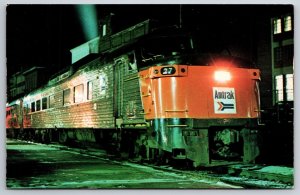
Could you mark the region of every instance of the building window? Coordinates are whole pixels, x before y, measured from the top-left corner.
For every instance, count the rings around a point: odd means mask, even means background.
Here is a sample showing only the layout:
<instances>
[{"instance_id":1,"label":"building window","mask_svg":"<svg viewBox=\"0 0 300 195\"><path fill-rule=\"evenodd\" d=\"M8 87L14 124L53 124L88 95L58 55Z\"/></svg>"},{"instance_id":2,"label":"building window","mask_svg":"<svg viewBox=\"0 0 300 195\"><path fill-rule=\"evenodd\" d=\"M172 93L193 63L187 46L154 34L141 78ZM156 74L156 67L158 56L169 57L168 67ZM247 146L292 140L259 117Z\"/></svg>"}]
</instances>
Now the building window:
<instances>
[{"instance_id":1,"label":"building window","mask_svg":"<svg viewBox=\"0 0 300 195\"><path fill-rule=\"evenodd\" d=\"M52 96L49 96L49 108L54 108L54 95L50 95Z\"/></svg>"},{"instance_id":2,"label":"building window","mask_svg":"<svg viewBox=\"0 0 300 195\"><path fill-rule=\"evenodd\" d=\"M283 56L284 66L291 66L293 65L294 53L294 45L285 45L287 46L283 46Z\"/></svg>"},{"instance_id":3,"label":"building window","mask_svg":"<svg viewBox=\"0 0 300 195\"><path fill-rule=\"evenodd\" d=\"M293 65L294 51L294 46L292 45L287 45L283 46L274 48L274 63L275 68L282 67L291 66Z\"/></svg>"},{"instance_id":4,"label":"building window","mask_svg":"<svg viewBox=\"0 0 300 195\"><path fill-rule=\"evenodd\" d=\"M292 29L292 17L291 16L288 16L284 17L284 30L285 32L293 30Z\"/></svg>"},{"instance_id":5,"label":"building window","mask_svg":"<svg viewBox=\"0 0 300 195\"><path fill-rule=\"evenodd\" d=\"M70 89L67 89L63 91L63 105L67 105L71 103L70 98Z\"/></svg>"},{"instance_id":6,"label":"building window","mask_svg":"<svg viewBox=\"0 0 300 195\"><path fill-rule=\"evenodd\" d=\"M37 100L36 103L36 111L40 111L41 107L41 100Z\"/></svg>"},{"instance_id":7,"label":"building window","mask_svg":"<svg viewBox=\"0 0 300 195\"><path fill-rule=\"evenodd\" d=\"M276 99L277 101L275 102L282 101L283 101L283 75L277 75L275 78L275 83L276 81L275 85L276 93Z\"/></svg>"},{"instance_id":8,"label":"building window","mask_svg":"<svg viewBox=\"0 0 300 195\"><path fill-rule=\"evenodd\" d=\"M87 83L87 99L90 100L92 99L92 92L93 88L92 81L91 81Z\"/></svg>"},{"instance_id":9,"label":"building window","mask_svg":"<svg viewBox=\"0 0 300 195\"><path fill-rule=\"evenodd\" d=\"M276 102L285 101L294 101L294 83L293 74L288 74L286 75L278 75L275 77L276 97Z\"/></svg>"},{"instance_id":10,"label":"building window","mask_svg":"<svg viewBox=\"0 0 300 195\"><path fill-rule=\"evenodd\" d=\"M294 84L293 74L287 74L286 77L286 91L287 101L292 101L294 100L294 96L293 92Z\"/></svg>"},{"instance_id":11,"label":"building window","mask_svg":"<svg viewBox=\"0 0 300 195\"><path fill-rule=\"evenodd\" d=\"M35 112L35 102L32 102L31 105L31 112Z\"/></svg>"},{"instance_id":12,"label":"building window","mask_svg":"<svg viewBox=\"0 0 300 195\"><path fill-rule=\"evenodd\" d=\"M283 57L282 56L282 47L278 47L274 48L274 57L275 67L282 67L283 62L282 61Z\"/></svg>"},{"instance_id":13,"label":"building window","mask_svg":"<svg viewBox=\"0 0 300 195\"><path fill-rule=\"evenodd\" d=\"M42 110L48 109L47 108L47 97L43 97L45 98L42 98Z\"/></svg>"},{"instance_id":14,"label":"building window","mask_svg":"<svg viewBox=\"0 0 300 195\"><path fill-rule=\"evenodd\" d=\"M279 18L275 19L274 20L274 24L273 22L274 28L274 34L280 34L282 31L281 23L281 19Z\"/></svg>"},{"instance_id":15,"label":"building window","mask_svg":"<svg viewBox=\"0 0 300 195\"><path fill-rule=\"evenodd\" d=\"M79 85L74 87L74 103L78 103L83 101L84 88L83 84L81 84Z\"/></svg>"}]
</instances>

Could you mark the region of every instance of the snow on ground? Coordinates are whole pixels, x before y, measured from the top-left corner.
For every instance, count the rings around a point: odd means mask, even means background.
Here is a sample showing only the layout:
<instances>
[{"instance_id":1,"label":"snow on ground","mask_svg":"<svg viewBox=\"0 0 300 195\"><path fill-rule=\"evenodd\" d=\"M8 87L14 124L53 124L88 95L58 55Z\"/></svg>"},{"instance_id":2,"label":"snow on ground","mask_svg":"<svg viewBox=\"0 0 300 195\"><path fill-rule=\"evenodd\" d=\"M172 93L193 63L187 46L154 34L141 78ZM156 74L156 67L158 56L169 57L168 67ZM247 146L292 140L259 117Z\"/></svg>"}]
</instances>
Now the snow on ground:
<instances>
[{"instance_id":1,"label":"snow on ground","mask_svg":"<svg viewBox=\"0 0 300 195\"><path fill-rule=\"evenodd\" d=\"M249 184L262 187L269 188L287 189L292 189L293 187L293 186L286 184L284 184L272 181L268 181L255 179L252 179L240 177L236 177L230 176L232 177L221 177L219 178L225 181L225 182L228 181L244 183L249 185Z\"/></svg>"},{"instance_id":2,"label":"snow on ground","mask_svg":"<svg viewBox=\"0 0 300 195\"><path fill-rule=\"evenodd\" d=\"M38 151L45 150L59 150L56 148L50 147L46 147L42 145L39 145L35 144L33 145L8 145L5 147L9 150L40 150Z\"/></svg>"},{"instance_id":3,"label":"snow on ground","mask_svg":"<svg viewBox=\"0 0 300 195\"><path fill-rule=\"evenodd\" d=\"M155 183L170 182L174 182L174 179L160 179L152 178L148 178L146 179L141 179L119 180L98 180L88 181L70 182L64 182L63 181L62 186L68 186L85 185L90 186L102 184L131 184L148 183ZM186 180L178 180L175 182L186 182Z\"/></svg>"},{"instance_id":4,"label":"snow on ground","mask_svg":"<svg viewBox=\"0 0 300 195\"><path fill-rule=\"evenodd\" d=\"M294 169L292 168L287 167L273 166L267 166L269 167L265 167L259 170L257 170L258 172L271 173L286 175L293 175Z\"/></svg>"}]
</instances>

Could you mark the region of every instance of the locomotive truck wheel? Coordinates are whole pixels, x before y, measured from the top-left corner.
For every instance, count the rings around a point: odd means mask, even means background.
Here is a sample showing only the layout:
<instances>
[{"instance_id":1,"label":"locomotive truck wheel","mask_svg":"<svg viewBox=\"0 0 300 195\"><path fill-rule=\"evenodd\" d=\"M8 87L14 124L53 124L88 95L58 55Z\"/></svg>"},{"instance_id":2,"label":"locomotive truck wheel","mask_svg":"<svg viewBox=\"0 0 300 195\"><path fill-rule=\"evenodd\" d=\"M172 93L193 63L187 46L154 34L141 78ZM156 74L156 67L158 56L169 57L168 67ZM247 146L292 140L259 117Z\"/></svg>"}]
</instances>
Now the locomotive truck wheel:
<instances>
[{"instance_id":1,"label":"locomotive truck wheel","mask_svg":"<svg viewBox=\"0 0 300 195\"><path fill-rule=\"evenodd\" d=\"M41 132L41 143L45 143L46 137L46 132L47 131L43 130Z\"/></svg>"},{"instance_id":2,"label":"locomotive truck wheel","mask_svg":"<svg viewBox=\"0 0 300 195\"><path fill-rule=\"evenodd\" d=\"M156 154L155 161L157 162L154 162L158 165L165 165L169 163L169 157L166 151L162 150L163 149L158 149Z\"/></svg>"},{"instance_id":3,"label":"locomotive truck wheel","mask_svg":"<svg viewBox=\"0 0 300 195\"><path fill-rule=\"evenodd\" d=\"M62 144L67 142L68 138L67 132L65 130L61 130L60 132L59 130L59 143L63 143Z\"/></svg>"},{"instance_id":4,"label":"locomotive truck wheel","mask_svg":"<svg viewBox=\"0 0 300 195\"><path fill-rule=\"evenodd\" d=\"M42 136L41 138L42 140L41 139L42 143L49 144L51 139L50 136L50 130L46 129L42 131Z\"/></svg>"}]
</instances>

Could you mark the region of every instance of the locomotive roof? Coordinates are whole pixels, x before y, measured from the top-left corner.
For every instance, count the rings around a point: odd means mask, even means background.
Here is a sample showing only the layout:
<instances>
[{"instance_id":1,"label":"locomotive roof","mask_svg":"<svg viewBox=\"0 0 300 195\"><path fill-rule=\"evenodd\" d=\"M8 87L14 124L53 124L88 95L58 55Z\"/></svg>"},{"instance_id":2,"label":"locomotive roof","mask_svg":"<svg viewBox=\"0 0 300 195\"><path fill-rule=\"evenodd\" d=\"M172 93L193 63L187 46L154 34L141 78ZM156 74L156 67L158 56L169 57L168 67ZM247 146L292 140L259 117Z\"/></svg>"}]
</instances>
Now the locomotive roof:
<instances>
[{"instance_id":1,"label":"locomotive roof","mask_svg":"<svg viewBox=\"0 0 300 195\"><path fill-rule=\"evenodd\" d=\"M74 72L76 72L79 68L83 66L89 62L98 58L99 58L99 54L92 53L85 57L81 59L75 63L66 67L58 72L51 76L49 80L55 79L57 77L65 73L71 69L73 69Z\"/></svg>"}]
</instances>

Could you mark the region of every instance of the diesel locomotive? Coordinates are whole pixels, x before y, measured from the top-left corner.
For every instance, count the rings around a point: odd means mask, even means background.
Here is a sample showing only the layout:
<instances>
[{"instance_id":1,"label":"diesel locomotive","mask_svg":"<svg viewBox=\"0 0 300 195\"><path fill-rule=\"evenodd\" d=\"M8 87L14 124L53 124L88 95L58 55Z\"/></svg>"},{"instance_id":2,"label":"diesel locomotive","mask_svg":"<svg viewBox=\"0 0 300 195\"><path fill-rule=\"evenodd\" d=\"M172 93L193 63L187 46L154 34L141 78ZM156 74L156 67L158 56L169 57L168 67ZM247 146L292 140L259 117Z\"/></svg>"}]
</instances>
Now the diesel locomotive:
<instances>
[{"instance_id":1,"label":"diesel locomotive","mask_svg":"<svg viewBox=\"0 0 300 195\"><path fill-rule=\"evenodd\" d=\"M190 34L184 34L174 29L152 30L150 21L147 20L118 33L101 38L99 42L99 53L91 55L52 77L46 85L27 94L23 97L7 104L6 115L7 136L29 139L37 139L45 142L58 141L63 144L72 141L87 143L92 142L97 143L120 153L125 153L132 157L137 157L147 160L163 159L188 160L196 167L209 165L218 160L234 160L253 164L259 155L259 126L260 112L259 91L260 71L249 63L236 57L214 53L198 53Z\"/></svg>"}]
</instances>

